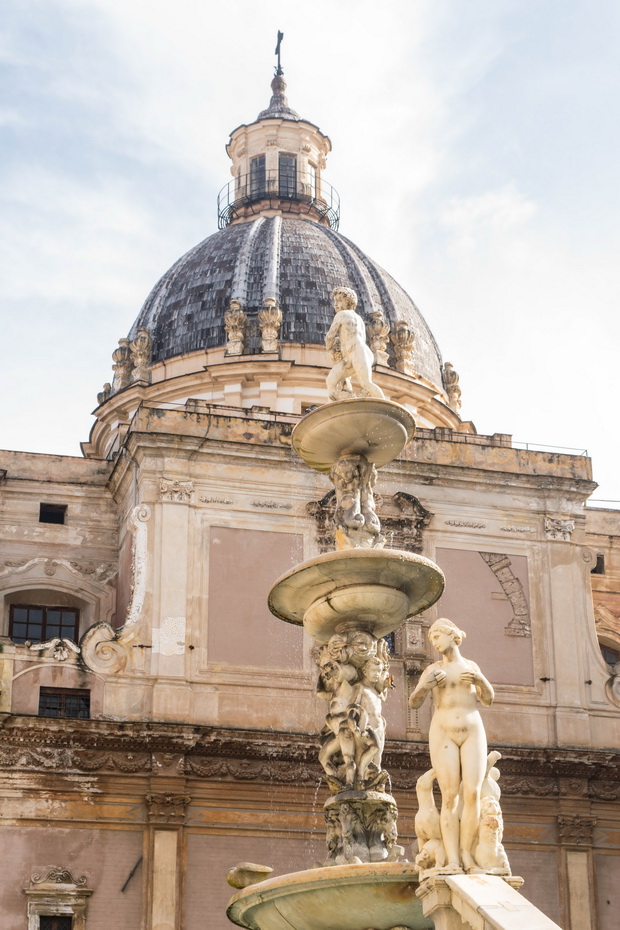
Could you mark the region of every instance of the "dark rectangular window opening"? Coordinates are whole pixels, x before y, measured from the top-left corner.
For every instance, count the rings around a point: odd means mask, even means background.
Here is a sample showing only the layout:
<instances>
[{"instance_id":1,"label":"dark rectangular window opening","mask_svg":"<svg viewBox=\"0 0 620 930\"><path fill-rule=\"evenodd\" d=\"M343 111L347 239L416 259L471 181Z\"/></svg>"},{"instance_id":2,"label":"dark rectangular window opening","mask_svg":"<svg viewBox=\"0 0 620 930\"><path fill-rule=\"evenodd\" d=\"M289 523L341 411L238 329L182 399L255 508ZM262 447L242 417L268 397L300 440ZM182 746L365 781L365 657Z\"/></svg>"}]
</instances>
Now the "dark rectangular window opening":
<instances>
[{"instance_id":1,"label":"dark rectangular window opening","mask_svg":"<svg viewBox=\"0 0 620 930\"><path fill-rule=\"evenodd\" d=\"M79 610L73 608L40 606L36 605L15 605L10 606L10 616L9 635L13 642L19 643L30 642L45 642L54 638L67 639L77 642L79 626Z\"/></svg>"},{"instance_id":2,"label":"dark rectangular window opening","mask_svg":"<svg viewBox=\"0 0 620 930\"><path fill-rule=\"evenodd\" d=\"M90 719L90 692L86 690L41 687L39 693L39 707L38 712L39 716L84 719Z\"/></svg>"},{"instance_id":3,"label":"dark rectangular window opening","mask_svg":"<svg viewBox=\"0 0 620 930\"><path fill-rule=\"evenodd\" d=\"M387 650L390 655L394 655L396 647L395 637L395 633L390 633L383 637L387 645Z\"/></svg>"},{"instance_id":4,"label":"dark rectangular window opening","mask_svg":"<svg viewBox=\"0 0 620 930\"><path fill-rule=\"evenodd\" d=\"M596 558L596 563L595 567L591 570L591 574L598 574L600 575L605 574L605 562L604 555L598 554Z\"/></svg>"},{"instance_id":5,"label":"dark rectangular window opening","mask_svg":"<svg viewBox=\"0 0 620 930\"><path fill-rule=\"evenodd\" d=\"M72 930L73 924L73 916L41 915L39 919L39 930Z\"/></svg>"},{"instance_id":6,"label":"dark rectangular window opening","mask_svg":"<svg viewBox=\"0 0 620 930\"><path fill-rule=\"evenodd\" d=\"M264 196L266 188L266 174L265 155L251 158L250 167L250 193L251 197L255 198Z\"/></svg>"},{"instance_id":7,"label":"dark rectangular window opening","mask_svg":"<svg viewBox=\"0 0 620 930\"><path fill-rule=\"evenodd\" d=\"M39 919L39 930L72 930L73 924L73 916L41 915Z\"/></svg>"},{"instance_id":8,"label":"dark rectangular window opening","mask_svg":"<svg viewBox=\"0 0 620 930\"><path fill-rule=\"evenodd\" d=\"M66 520L67 509L67 505L61 505L42 503L40 504L39 519L39 523L58 524L65 524Z\"/></svg>"},{"instance_id":9,"label":"dark rectangular window opening","mask_svg":"<svg viewBox=\"0 0 620 930\"><path fill-rule=\"evenodd\" d=\"M297 184L297 161L295 156L279 154L279 196L289 198L295 197Z\"/></svg>"}]
</instances>

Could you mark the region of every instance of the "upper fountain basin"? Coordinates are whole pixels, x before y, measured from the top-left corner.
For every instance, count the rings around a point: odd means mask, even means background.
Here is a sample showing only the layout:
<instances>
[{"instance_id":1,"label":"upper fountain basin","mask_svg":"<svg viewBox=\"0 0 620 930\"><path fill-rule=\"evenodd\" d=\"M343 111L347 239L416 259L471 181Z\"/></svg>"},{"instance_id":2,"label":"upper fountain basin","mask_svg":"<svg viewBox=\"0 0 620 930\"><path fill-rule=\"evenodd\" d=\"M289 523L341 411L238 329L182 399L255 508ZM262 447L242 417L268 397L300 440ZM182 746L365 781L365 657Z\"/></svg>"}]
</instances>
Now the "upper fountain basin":
<instances>
[{"instance_id":1,"label":"upper fountain basin","mask_svg":"<svg viewBox=\"0 0 620 930\"><path fill-rule=\"evenodd\" d=\"M292 446L309 467L321 472L328 472L333 464L346 454L360 454L377 467L392 461L404 448L414 435L415 423L412 414L400 405L386 399L363 397L338 401L320 406L309 413L297 424L292 434Z\"/></svg>"}]
</instances>

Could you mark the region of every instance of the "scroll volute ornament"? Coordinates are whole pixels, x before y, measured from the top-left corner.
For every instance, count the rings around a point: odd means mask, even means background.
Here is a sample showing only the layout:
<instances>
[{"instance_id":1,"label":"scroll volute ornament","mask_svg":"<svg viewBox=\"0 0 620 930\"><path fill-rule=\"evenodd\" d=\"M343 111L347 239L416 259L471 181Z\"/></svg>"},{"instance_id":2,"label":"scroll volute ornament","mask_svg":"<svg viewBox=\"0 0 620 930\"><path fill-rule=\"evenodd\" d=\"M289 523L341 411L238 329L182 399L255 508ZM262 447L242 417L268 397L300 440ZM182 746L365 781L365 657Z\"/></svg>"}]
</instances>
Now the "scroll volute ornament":
<instances>
[{"instance_id":1,"label":"scroll volute ornament","mask_svg":"<svg viewBox=\"0 0 620 930\"><path fill-rule=\"evenodd\" d=\"M388 364L387 346L390 329L380 308L374 308L371 313L369 320L366 325L367 336L369 345L373 353L375 364L387 366Z\"/></svg>"},{"instance_id":2,"label":"scroll volute ornament","mask_svg":"<svg viewBox=\"0 0 620 930\"><path fill-rule=\"evenodd\" d=\"M224 315L224 320L227 337L226 356L238 356L243 354L247 316L243 310L239 301L231 299L229 308Z\"/></svg>"},{"instance_id":3,"label":"scroll volute ornament","mask_svg":"<svg viewBox=\"0 0 620 930\"><path fill-rule=\"evenodd\" d=\"M280 328L282 321L282 311L276 304L275 299L271 298L266 298L263 305L258 312L258 321L261 333L262 347L262 352L277 352L279 345L279 338Z\"/></svg>"},{"instance_id":4,"label":"scroll volute ornament","mask_svg":"<svg viewBox=\"0 0 620 930\"><path fill-rule=\"evenodd\" d=\"M413 351L415 339L413 330L406 321L401 320L396 323L395 329L391 335L391 340L393 344L396 361L396 369L401 372L412 376L415 374L413 366Z\"/></svg>"}]
</instances>

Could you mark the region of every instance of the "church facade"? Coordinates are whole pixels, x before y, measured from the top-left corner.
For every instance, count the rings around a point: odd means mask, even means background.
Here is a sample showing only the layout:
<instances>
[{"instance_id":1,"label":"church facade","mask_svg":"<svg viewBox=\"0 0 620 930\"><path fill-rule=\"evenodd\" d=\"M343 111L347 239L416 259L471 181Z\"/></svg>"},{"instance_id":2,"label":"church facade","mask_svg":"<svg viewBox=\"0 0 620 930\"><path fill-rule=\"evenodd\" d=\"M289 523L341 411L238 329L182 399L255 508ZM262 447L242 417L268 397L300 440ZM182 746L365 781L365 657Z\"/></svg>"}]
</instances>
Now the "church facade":
<instances>
[{"instance_id":1,"label":"church facade","mask_svg":"<svg viewBox=\"0 0 620 930\"><path fill-rule=\"evenodd\" d=\"M415 416L417 433L402 455L382 470L375 497L387 545L427 555L444 569L447 589L437 605L406 622L389 642L395 686L385 707L389 737L384 756L399 809L399 842L407 848L414 838L415 779L428 768L429 709L408 710L408 698L432 655L424 633L437 616L451 616L467 633L467 655L481 665L496 689L495 703L483 713L490 747L499 750L506 850L526 896L566 930L613 930L620 906L620 530L617 512L586 508L594 486L588 457L515 448L508 434L478 435L472 422L461 420L459 374L442 357L426 320L396 281L339 231L339 197L323 177L331 140L289 106L284 77L276 74L269 106L252 123L235 128L228 142L232 179L219 196L219 230L182 257L156 284L131 328L113 352L113 378L98 396L97 419L80 458L3 451L0 457L1 542L0 763L3 875L0 895L4 926L13 930L102 930L110 925L163 930L225 929L226 871L241 860L264 863L283 873L325 860L322 806L326 794L317 757L317 734L322 726L311 643L301 630L270 615L266 597L275 580L294 565L330 548L334 494L326 478L304 467L291 448L291 430L307 411L325 402L332 289L340 284L355 289L375 362L374 382Z\"/></svg>"}]
</instances>

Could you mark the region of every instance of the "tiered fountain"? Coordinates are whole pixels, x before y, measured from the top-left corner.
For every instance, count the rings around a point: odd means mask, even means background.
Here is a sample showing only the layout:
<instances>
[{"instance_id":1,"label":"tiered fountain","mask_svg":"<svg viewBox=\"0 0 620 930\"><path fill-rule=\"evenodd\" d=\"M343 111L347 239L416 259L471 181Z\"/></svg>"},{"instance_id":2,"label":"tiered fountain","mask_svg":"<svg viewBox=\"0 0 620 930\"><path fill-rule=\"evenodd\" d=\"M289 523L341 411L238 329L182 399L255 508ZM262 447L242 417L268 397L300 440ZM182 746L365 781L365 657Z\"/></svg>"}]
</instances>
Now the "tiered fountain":
<instances>
[{"instance_id":1,"label":"tiered fountain","mask_svg":"<svg viewBox=\"0 0 620 930\"><path fill-rule=\"evenodd\" d=\"M335 549L303 563L276 581L269 596L270 611L287 622L302 624L317 644L318 696L329 704L320 740L319 757L331 795L323 806L327 830L327 853L324 867L266 879L269 869L244 862L231 871L228 882L242 890L233 897L226 912L233 923L254 930L413 930L433 927L416 895L420 875L461 873L465 870L508 872L507 861L490 858L487 870L458 852L459 784L440 818L431 793L437 769L442 792L451 775L439 758L418 783L418 797L422 802L416 825L420 853L415 864L407 861L397 839L397 809L387 772L381 767L386 728L381 706L392 684L385 638L407 619L433 605L443 593L444 577L437 565L422 556L385 547L372 495L378 468L394 459L414 436L414 417L403 407L386 399L371 379L372 353L366 344L364 323L356 311L356 294L348 288L336 288L334 295L335 318L325 341L335 363L326 380L331 402L308 413L292 432L293 448L310 467L328 474L336 490ZM492 690L478 669L459 655L457 636L444 622L432 642L445 658L426 670L412 698L418 706L433 689L447 693L452 682L450 712L454 714L454 695L461 693L473 720L477 698L490 703ZM486 743L481 723L482 738L476 728L478 775L469 817L472 849L484 784L497 805L497 770L491 767L499 754L492 753L486 766ZM353 393L351 377L359 383L361 396ZM436 719L440 720L441 699L436 698ZM456 770L460 772L459 751L456 747Z\"/></svg>"}]
</instances>

